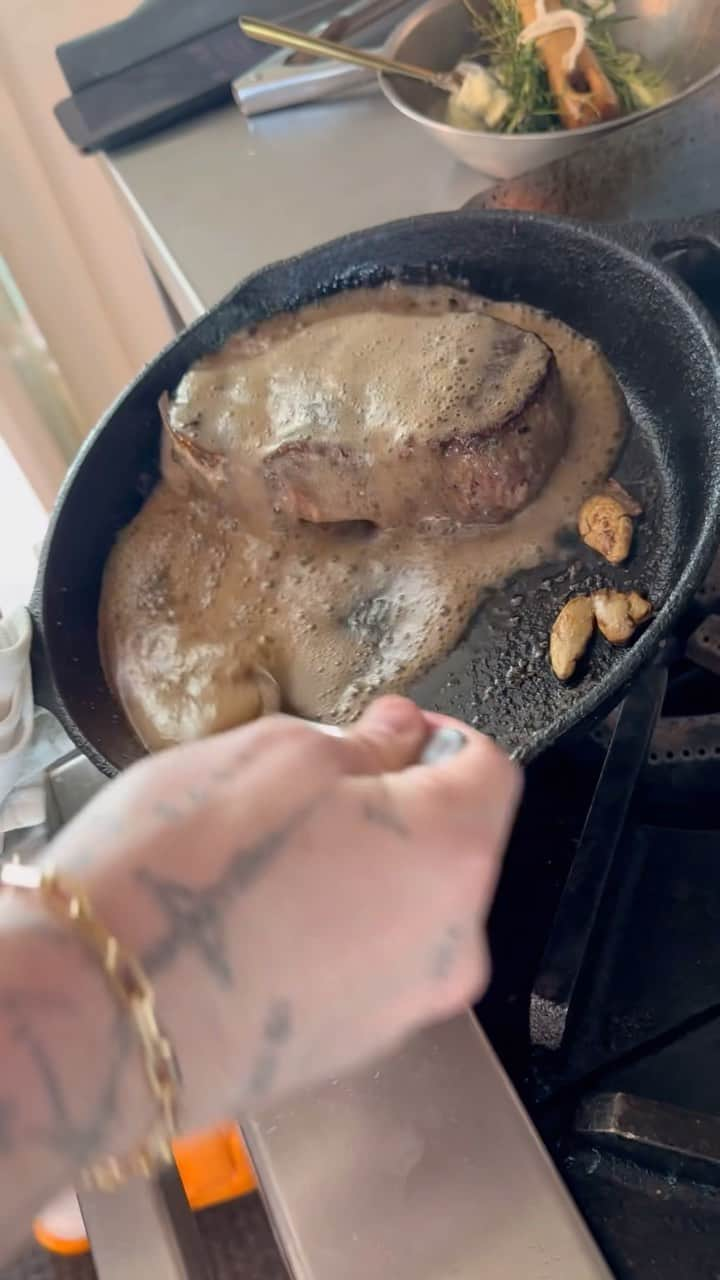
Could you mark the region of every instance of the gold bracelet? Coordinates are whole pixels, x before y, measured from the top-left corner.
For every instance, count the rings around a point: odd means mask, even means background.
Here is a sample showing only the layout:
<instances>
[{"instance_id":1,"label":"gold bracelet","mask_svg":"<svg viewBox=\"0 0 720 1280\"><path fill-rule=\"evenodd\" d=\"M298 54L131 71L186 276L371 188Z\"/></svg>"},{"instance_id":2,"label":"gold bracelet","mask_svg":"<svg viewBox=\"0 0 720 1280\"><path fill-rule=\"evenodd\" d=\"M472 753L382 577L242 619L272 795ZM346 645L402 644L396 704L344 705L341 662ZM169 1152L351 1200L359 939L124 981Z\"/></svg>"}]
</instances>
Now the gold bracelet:
<instances>
[{"instance_id":1,"label":"gold bracelet","mask_svg":"<svg viewBox=\"0 0 720 1280\"><path fill-rule=\"evenodd\" d=\"M53 914L66 923L70 923L90 950L96 954L111 988L128 1014L140 1042L144 1068L151 1092L157 1104L157 1115L144 1142L126 1157L105 1157L83 1172L80 1178L83 1186L111 1192L135 1176L150 1177L158 1168L172 1160L171 1143L176 1134L180 1077L172 1045L157 1024L153 989L138 960L124 949L97 918L86 894L68 883L54 872L12 861L0 866L0 885L16 890L38 892Z\"/></svg>"}]
</instances>

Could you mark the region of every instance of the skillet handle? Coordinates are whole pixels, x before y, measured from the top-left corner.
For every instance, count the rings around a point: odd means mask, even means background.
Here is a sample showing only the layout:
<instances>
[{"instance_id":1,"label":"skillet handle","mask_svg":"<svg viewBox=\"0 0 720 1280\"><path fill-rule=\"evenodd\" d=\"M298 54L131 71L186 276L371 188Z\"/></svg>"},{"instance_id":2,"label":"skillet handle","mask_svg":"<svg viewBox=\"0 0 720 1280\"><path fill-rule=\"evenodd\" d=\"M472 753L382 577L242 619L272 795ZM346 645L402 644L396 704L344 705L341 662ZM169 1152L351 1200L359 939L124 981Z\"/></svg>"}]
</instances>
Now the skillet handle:
<instances>
[{"instance_id":1,"label":"skillet handle","mask_svg":"<svg viewBox=\"0 0 720 1280\"><path fill-rule=\"evenodd\" d=\"M28 608L32 622L32 640L30 658L31 664L34 704L49 712L62 723L62 716L59 712L59 701L50 669L40 618L40 596L34 589Z\"/></svg>"},{"instance_id":2,"label":"skillet handle","mask_svg":"<svg viewBox=\"0 0 720 1280\"><path fill-rule=\"evenodd\" d=\"M611 236L625 246L647 257L655 258L671 266L674 259L682 255L693 245L720 254L720 210L710 213L673 221L608 223L605 228Z\"/></svg>"}]
</instances>

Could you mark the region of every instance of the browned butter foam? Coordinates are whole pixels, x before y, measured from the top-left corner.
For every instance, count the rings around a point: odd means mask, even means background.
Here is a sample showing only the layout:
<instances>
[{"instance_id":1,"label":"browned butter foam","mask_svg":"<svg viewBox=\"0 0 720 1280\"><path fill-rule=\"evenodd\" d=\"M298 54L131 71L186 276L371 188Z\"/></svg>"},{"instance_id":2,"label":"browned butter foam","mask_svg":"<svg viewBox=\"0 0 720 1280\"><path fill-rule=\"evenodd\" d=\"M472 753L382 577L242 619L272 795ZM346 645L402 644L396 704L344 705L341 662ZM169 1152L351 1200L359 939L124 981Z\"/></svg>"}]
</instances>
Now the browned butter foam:
<instances>
[{"instance_id":1,"label":"browned butter foam","mask_svg":"<svg viewBox=\"0 0 720 1280\"><path fill-rule=\"evenodd\" d=\"M616 379L598 348L557 320L523 304L492 302L457 289L389 284L378 289L349 291L295 313L274 317L247 333L235 334L221 351L199 363L184 379L177 411L187 419L212 405L212 386L232 367L240 401L248 400L248 421L263 423L251 396L253 359L278 356L277 381L292 404L292 391L283 380L283 343L328 317L361 316L371 345L352 370L334 369L338 382L372 369L373 352L392 340L392 315L483 312L538 334L554 351L572 412L568 449L539 498L504 526L468 528L429 522L418 528L344 534L304 525L262 532L209 497L193 496L167 456L157 488L116 543L105 568L100 607L100 645L106 676L140 739L151 749L208 734L254 717L260 708L249 673L258 668L271 672L280 685L285 707L300 715L338 723L351 721L377 692L405 689L456 644L485 589L554 555L558 532L574 523L581 501L609 474L623 437L627 413ZM225 428L219 416L215 428L220 441Z\"/></svg>"}]
</instances>

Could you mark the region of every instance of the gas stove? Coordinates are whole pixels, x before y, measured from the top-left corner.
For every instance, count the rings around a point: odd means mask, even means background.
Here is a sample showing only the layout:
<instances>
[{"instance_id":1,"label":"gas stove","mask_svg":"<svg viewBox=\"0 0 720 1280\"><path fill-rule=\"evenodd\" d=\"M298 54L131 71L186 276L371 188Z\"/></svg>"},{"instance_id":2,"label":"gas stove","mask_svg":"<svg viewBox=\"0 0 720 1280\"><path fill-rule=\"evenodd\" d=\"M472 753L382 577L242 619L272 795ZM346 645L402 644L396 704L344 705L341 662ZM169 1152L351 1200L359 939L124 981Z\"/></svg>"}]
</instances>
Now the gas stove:
<instances>
[{"instance_id":1,"label":"gas stove","mask_svg":"<svg viewBox=\"0 0 720 1280\"><path fill-rule=\"evenodd\" d=\"M487 1031L616 1276L661 1280L687 1275L714 1280L720 1275L720 754L720 565L718 559L680 634L667 641L657 660L635 683L619 711L586 738L562 743L529 769L525 802L510 849L491 922L496 977L479 1013Z\"/></svg>"},{"instance_id":2,"label":"gas stove","mask_svg":"<svg viewBox=\"0 0 720 1280\"><path fill-rule=\"evenodd\" d=\"M720 554L685 619L612 717L587 735L563 742L528 769L526 797L508 856L490 924L496 976L478 1014L617 1279L666 1280L692 1275L698 1280L719 1280L720 1270ZM659 218L694 212L696 199L715 207L720 196L715 175L703 190L705 131L696 138L690 115L674 122L674 146L662 147L663 167L655 185L637 177L658 151L657 130L609 139L600 164L590 152L495 189L471 203L478 207L522 208L581 216ZM673 248L673 265L720 323L720 251L693 241ZM696 109L715 122L719 103L707 96ZM608 170L618 175L616 184L603 182Z\"/></svg>"}]
</instances>

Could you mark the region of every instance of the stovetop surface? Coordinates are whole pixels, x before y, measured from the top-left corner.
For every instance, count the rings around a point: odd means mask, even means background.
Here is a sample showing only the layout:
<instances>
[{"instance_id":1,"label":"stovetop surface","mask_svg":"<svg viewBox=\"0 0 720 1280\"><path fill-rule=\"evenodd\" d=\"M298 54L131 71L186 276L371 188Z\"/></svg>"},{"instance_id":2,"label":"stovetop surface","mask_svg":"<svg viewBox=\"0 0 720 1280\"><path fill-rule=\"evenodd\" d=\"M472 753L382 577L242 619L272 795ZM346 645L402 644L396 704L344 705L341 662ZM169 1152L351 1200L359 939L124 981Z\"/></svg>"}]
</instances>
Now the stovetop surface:
<instances>
[{"instance_id":1,"label":"stovetop surface","mask_svg":"<svg viewBox=\"0 0 720 1280\"><path fill-rule=\"evenodd\" d=\"M496 976L479 1015L617 1277L660 1280L687 1276L716 1280L720 1273L720 613L720 560L678 635L631 690L622 709L588 736L563 742L528 769L526 798L508 856L490 924Z\"/></svg>"},{"instance_id":2,"label":"stovetop surface","mask_svg":"<svg viewBox=\"0 0 720 1280\"><path fill-rule=\"evenodd\" d=\"M525 801L509 852L490 925L495 966L493 984L478 1013L618 1279L671 1280L692 1275L699 1280L720 1280L720 554L676 636L668 641L657 665L633 687L622 710L591 734L564 741L528 769ZM720 168L706 162L720 115L720 94L714 89L661 123L637 128L522 179L498 185L472 202L475 207L521 208L595 218L667 219L719 207ZM695 244L673 255L672 263L720 324L720 252Z\"/></svg>"}]
</instances>

